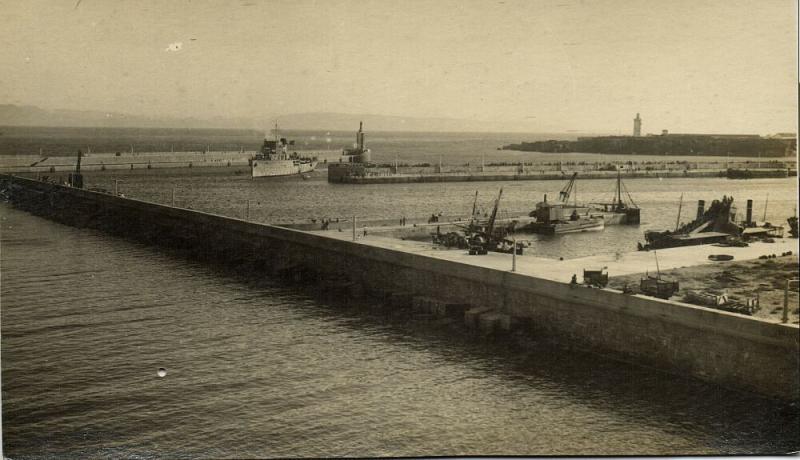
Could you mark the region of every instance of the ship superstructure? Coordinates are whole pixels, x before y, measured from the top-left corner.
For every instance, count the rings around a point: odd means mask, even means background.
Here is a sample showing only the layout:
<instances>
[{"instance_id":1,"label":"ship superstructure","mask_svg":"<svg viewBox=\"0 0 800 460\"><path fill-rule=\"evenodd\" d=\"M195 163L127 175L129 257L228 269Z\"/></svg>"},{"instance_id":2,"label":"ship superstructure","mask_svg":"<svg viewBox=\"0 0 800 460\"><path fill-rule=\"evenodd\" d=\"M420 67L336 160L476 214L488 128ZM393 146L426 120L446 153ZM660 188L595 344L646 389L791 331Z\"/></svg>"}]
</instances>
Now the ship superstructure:
<instances>
[{"instance_id":1,"label":"ship superstructure","mask_svg":"<svg viewBox=\"0 0 800 460\"><path fill-rule=\"evenodd\" d=\"M313 171L317 165L317 161L309 158L302 158L295 152L289 154L289 147L294 145L294 141L290 141L282 137L278 138L278 127L276 122L273 140L265 139L260 151L250 160L251 172L252 177L265 177L282 176L307 173Z\"/></svg>"}]
</instances>

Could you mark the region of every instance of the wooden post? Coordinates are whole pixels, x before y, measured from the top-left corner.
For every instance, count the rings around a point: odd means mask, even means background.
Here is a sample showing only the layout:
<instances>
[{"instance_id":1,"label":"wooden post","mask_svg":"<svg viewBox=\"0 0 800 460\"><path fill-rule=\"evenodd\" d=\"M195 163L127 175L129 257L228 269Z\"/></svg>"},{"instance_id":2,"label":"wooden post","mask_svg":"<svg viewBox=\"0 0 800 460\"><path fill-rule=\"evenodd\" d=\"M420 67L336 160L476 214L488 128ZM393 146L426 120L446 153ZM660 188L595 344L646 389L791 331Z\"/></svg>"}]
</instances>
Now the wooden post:
<instances>
[{"instance_id":1,"label":"wooden post","mask_svg":"<svg viewBox=\"0 0 800 460\"><path fill-rule=\"evenodd\" d=\"M356 218L354 215L353 218L352 223L353 221L352 230L352 240L355 241L356 241Z\"/></svg>"},{"instance_id":2,"label":"wooden post","mask_svg":"<svg viewBox=\"0 0 800 460\"><path fill-rule=\"evenodd\" d=\"M176 188L174 185L172 188L171 201L172 207L175 207L176 203Z\"/></svg>"},{"instance_id":3,"label":"wooden post","mask_svg":"<svg viewBox=\"0 0 800 460\"><path fill-rule=\"evenodd\" d=\"M114 179L114 197L119 196L118 191L118 184L119 180L118 179Z\"/></svg>"},{"instance_id":4,"label":"wooden post","mask_svg":"<svg viewBox=\"0 0 800 460\"><path fill-rule=\"evenodd\" d=\"M250 201L248 198L246 208L246 218L245 220L249 221L250 219Z\"/></svg>"}]
</instances>

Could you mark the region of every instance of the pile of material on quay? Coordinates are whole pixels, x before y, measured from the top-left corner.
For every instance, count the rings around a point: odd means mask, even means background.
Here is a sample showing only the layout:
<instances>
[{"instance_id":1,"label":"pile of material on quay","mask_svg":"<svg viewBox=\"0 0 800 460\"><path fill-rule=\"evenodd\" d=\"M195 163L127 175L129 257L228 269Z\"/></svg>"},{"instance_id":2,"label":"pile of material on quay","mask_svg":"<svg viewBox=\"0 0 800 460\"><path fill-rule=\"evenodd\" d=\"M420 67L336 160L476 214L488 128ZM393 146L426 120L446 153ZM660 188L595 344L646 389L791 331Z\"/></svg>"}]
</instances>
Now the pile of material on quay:
<instances>
[{"instance_id":1,"label":"pile of material on quay","mask_svg":"<svg viewBox=\"0 0 800 460\"><path fill-rule=\"evenodd\" d=\"M728 295L732 297L747 298L759 297L760 308L752 313L753 317L780 322L782 317L785 287L788 279L799 279L798 254L782 255L778 254L775 258L770 255L762 259L718 262L695 266L661 271L662 277L679 282L680 290L671 300L694 303L684 298L689 291ZM633 287L635 293L643 274L610 277L608 287L621 290L626 286ZM789 289L789 324L798 324L798 288L796 284Z\"/></svg>"}]
</instances>

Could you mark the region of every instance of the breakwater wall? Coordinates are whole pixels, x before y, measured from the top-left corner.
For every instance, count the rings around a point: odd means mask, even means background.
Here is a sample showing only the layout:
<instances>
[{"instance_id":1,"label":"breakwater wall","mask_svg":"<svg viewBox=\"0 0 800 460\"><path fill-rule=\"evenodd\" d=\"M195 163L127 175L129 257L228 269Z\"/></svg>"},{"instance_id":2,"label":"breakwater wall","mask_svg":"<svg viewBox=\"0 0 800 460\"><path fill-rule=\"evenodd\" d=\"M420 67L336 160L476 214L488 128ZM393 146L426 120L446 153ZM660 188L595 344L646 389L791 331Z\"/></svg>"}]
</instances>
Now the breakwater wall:
<instances>
[{"instance_id":1,"label":"breakwater wall","mask_svg":"<svg viewBox=\"0 0 800 460\"><path fill-rule=\"evenodd\" d=\"M249 161L257 152L242 150L240 151L206 151L184 152L134 152L108 153L87 153L82 157L81 168L85 171L126 170L175 168L236 167L249 167ZM23 155L0 156L0 173L43 173L70 172L76 170L77 154L70 156ZM341 151L296 150L297 154L302 157L318 158L320 166L340 161Z\"/></svg>"},{"instance_id":2,"label":"breakwater wall","mask_svg":"<svg viewBox=\"0 0 800 460\"><path fill-rule=\"evenodd\" d=\"M431 171L396 173L389 170L374 170L370 167L363 172L348 170L352 166L344 165L331 165L328 169L328 181L332 183L359 184L382 184L448 182L547 180L567 180L574 171L566 169L562 171L529 171L523 172L513 171L481 172L437 172ZM624 179L647 178L702 178L709 177L748 178L781 178L796 176L796 170L780 169L743 170L739 173L730 174L732 170L724 169L695 169L693 170L628 170L623 172ZM578 173L581 179L614 179L617 175L617 171L587 171Z\"/></svg>"},{"instance_id":3,"label":"breakwater wall","mask_svg":"<svg viewBox=\"0 0 800 460\"><path fill-rule=\"evenodd\" d=\"M800 383L800 339L797 326L772 323L740 315L606 289L596 289L566 284L481 266L480 256L469 263L451 261L359 241L350 241L238 219L24 179L0 176L0 184L17 208L73 226L94 228L154 244L186 249L203 258L241 262L272 275L288 270L300 271L318 279L347 279L342 282L360 291L381 295L393 293L391 305L403 309L430 298L444 306L471 305L463 314L465 321L476 321L476 317L495 320L501 329L545 337L554 337L577 348L594 350L616 358L651 366L677 374L787 400L797 400Z\"/></svg>"}]
</instances>

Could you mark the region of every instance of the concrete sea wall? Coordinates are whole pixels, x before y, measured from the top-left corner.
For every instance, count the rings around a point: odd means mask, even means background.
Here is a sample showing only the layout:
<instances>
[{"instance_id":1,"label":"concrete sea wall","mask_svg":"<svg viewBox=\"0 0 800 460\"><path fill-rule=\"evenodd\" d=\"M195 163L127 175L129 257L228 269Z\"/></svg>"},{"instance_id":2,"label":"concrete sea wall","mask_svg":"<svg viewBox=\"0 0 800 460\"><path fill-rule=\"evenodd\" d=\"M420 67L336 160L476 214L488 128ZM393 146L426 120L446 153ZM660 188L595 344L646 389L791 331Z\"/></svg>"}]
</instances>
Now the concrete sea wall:
<instances>
[{"instance_id":1,"label":"concrete sea wall","mask_svg":"<svg viewBox=\"0 0 800 460\"><path fill-rule=\"evenodd\" d=\"M249 161L256 153L256 151L207 151L185 152L122 152L118 155L114 153L88 153L83 156L81 163L82 171L150 169L175 168L236 167L249 167ZM0 157L0 172L9 173L41 173L70 172L76 169L77 155L63 156L16 155ZM320 163L338 162L341 156L341 151L325 151L297 150L296 153L302 157L311 157L318 158Z\"/></svg>"},{"instance_id":2,"label":"concrete sea wall","mask_svg":"<svg viewBox=\"0 0 800 460\"><path fill-rule=\"evenodd\" d=\"M322 278L341 279L363 291L377 293L403 293L389 303L397 308L411 307L411 298L438 299L441 305L469 305L464 318L473 321L480 317L505 329L516 329L525 334L555 338L577 348L592 350L620 359L654 367L676 374L786 400L797 400L800 387L800 337L797 326L772 323L745 316L653 298L560 283L480 266L478 257L475 263L454 262L412 253L221 216L29 180L0 175L0 182L14 205L35 214L71 225L90 227L155 244L187 249L202 257L244 262L272 274L285 270L304 270Z\"/></svg>"},{"instance_id":3,"label":"concrete sea wall","mask_svg":"<svg viewBox=\"0 0 800 460\"><path fill-rule=\"evenodd\" d=\"M528 180L564 180L569 178L573 171L566 169L562 172L542 171L528 171L524 172L506 171L462 172L423 172L415 174L410 172L396 174L385 168L381 170L369 170L368 174L350 173L341 168L329 168L328 181L332 183L361 184L427 183L434 182L458 182ZM623 173L624 179L647 178L687 178L730 177L728 170L722 169L696 169L692 170L630 170ZM783 178L796 175L796 171L791 171L787 169L760 169L758 170L747 170L746 174L736 178ZM617 173L613 171L592 171L580 173L580 179L616 179Z\"/></svg>"}]
</instances>

